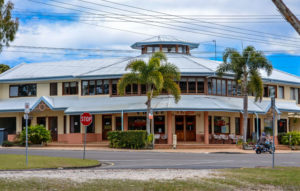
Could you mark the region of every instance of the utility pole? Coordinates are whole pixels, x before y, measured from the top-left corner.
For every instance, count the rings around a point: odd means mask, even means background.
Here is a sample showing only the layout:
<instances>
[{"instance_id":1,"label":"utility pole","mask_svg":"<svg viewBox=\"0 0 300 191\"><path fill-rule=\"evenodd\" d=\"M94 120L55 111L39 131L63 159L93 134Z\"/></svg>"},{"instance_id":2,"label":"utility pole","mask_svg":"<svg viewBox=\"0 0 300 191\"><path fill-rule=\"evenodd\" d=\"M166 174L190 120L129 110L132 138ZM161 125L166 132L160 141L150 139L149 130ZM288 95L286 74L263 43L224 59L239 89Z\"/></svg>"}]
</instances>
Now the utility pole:
<instances>
[{"instance_id":1,"label":"utility pole","mask_svg":"<svg viewBox=\"0 0 300 191\"><path fill-rule=\"evenodd\" d=\"M282 0L273 0L271 1L275 4L279 11L284 17L292 26L298 33L300 36L300 22L297 18L289 9L284 3Z\"/></svg>"},{"instance_id":2,"label":"utility pole","mask_svg":"<svg viewBox=\"0 0 300 191\"><path fill-rule=\"evenodd\" d=\"M272 124L273 128L273 136L272 151L272 168L274 168L275 164L275 130L276 118L275 103L275 96L272 96L271 99L271 103L273 115L273 120Z\"/></svg>"}]
</instances>

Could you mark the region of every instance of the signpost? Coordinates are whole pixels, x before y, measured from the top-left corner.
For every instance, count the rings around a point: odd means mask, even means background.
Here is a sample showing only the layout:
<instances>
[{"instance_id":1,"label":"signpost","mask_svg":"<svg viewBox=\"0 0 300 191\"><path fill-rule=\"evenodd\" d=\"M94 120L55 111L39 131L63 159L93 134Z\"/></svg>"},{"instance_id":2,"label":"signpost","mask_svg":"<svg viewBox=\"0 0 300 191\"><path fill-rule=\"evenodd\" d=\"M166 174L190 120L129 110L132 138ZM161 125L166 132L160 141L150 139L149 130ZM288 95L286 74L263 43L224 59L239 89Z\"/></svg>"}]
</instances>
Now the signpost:
<instances>
[{"instance_id":1,"label":"signpost","mask_svg":"<svg viewBox=\"0 0 300 191\"><path fill-rule=\"evenodd\" d=\"M80 121L82 125L84 125L85 130L84 141L84 146L83 159L85 159L86 151L86 140L87 126L89 126L92 122L93 118L91 114L89 113L83 113L80 118Z\"/></svg>"},{"instance_id":2,"label":"signpost","mask_svg":"<svg viewBox=\"0 0 300 191\"><path fill-rule=\"evenodd\" d=\"M26 146L26 164L28 167L28 120L29 116L28 115L30 112L30 105L27 101L25 104L24 114L25 112L24 117L26 124L25 129L26 127L26 144L25 142Z\"/></svg>"}]
</instances>

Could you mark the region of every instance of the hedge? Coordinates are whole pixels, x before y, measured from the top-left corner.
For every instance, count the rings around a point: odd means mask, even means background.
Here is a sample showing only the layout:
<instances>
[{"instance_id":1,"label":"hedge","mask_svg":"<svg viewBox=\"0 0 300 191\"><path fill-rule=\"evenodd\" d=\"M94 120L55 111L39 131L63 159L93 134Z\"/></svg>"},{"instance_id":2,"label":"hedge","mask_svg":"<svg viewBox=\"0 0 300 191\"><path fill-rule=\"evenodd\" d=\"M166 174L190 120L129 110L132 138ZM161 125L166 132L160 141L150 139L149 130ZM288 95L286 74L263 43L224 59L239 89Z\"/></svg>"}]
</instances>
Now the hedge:
<instances>
[{"instance_id":1,"label":"hedge","mask_svg":"<svg viewBox=\"0 0 300 191\"><path fill-rule=\"evenodd\" d=\"M147 141L148 137L147 136L147 132L143 130L130 130L128 131L114 131L108 132L108 139L110 143L110 147L115 148L121 148L138 149L145 148L146 144L147 146Z\"/></svg>"},{"instance_id":2,"label":"hedge","mask_svg":"<svg viewBox=\"0 0 300 191\"><path fill-rule=\"evenodd\" d=\"M50 131L46 129L43 125L37 125L33 126L29 126L28 129L28 141L32 144L37 144L46 143L50 141L51 139ZM26 137L26 132L25 127L24 129L21 133L21 142L24 143L25 143Z\"/></svg>"},{"instance_id":3,"label":"hedge","mask_svg":"<svg viewBox=\"0 0 300 191\"><path fill-rule=\"evenodd\" d=\"M300 145L300 132L296 132L295 131L286 133L280 135L280 143L282 144L294 146L296 145Z\"/></svg>"}]
</instances>

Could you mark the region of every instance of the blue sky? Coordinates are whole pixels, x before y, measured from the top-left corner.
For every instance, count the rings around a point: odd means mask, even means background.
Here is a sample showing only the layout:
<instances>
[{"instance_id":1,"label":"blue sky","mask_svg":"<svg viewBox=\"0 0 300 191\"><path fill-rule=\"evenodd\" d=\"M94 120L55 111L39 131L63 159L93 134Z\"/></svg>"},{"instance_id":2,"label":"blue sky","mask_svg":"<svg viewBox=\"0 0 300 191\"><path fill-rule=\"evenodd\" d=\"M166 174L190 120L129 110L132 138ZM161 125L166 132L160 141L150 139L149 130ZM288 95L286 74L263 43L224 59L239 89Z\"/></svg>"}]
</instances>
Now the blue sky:
<instances>
[{"instance_id":1,"label":"blue sky","mask_svg":"<svg viewBox=\"0 0 300 191\"><path fill-rule=\"evenodd\" d=\"M14 17L20 18L20 27L15 40L11 45L20 46L53 47L82 49L83 48L109 50L121 50L108 52L73 51L46 49L34 49L10 47L3 50L0 59L1 63L8 64L12 67L24 62L44 62L61 60L84 59L101 58L105 57L118 56L138 55L139 53L130 49L130 44L157 35L171 35L192 42L199 42L200 44L194 55L208 59L214 59L214 47L213 40L217 41L217 56L220 61L223 52L226 47L232 47L240 50L248 45L253 45L259 50L265 51L265 53L275 68L300 76L300 37L294 30L280 15L270 0L243 0L239 1L233 0L212 0L208 1L198 0L154 0L150 1L130 0L111 0L111 1L174 15L184 15L185 19L178 23L178 18L165 20L148 17L149 24L137 19L138 23L128 22L131 18L135 18L141 14L153 15L155 13L130 8L99 0L34 0L42 3L38 3L27 0L11 0L15 4ZM300 2L293 0L284 1L299 18L300 14ZM153 26L152 24L167 26L175 26L181 30ZM52 4L53 6L42 4L43 3ZM127 16L119 18L120 14Z\"/></svg>"}]
</instances>

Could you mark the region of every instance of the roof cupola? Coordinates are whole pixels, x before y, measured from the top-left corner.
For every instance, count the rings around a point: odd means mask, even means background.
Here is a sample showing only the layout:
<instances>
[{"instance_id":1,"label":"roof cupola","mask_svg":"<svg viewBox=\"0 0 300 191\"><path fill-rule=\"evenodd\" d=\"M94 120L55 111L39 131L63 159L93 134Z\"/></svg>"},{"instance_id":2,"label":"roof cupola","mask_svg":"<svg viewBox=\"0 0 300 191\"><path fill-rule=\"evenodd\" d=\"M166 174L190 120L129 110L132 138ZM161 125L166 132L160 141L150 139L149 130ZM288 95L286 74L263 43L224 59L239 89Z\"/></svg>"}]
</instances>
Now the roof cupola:
<instances>
[{"instance_id":1,"label":"roof cupola","mask_svg":"<svg viewBox=\"0 0 300 191\"><path fill-rule=\"evenodd\" d=\"M190 50L196 48L198 48L199 44L197 43L193 43L178 39L172 36L162 35L158 36L155 36L148 39L146 39L142 41L134 43L131 47L131 48L136 49L140 49L142 54L147 54L162 51L160 52L169 53L190 54Z\"/></svg>"}]
</instances>

